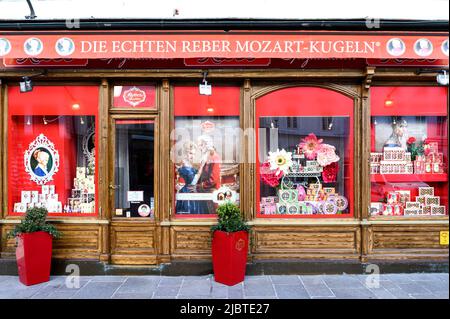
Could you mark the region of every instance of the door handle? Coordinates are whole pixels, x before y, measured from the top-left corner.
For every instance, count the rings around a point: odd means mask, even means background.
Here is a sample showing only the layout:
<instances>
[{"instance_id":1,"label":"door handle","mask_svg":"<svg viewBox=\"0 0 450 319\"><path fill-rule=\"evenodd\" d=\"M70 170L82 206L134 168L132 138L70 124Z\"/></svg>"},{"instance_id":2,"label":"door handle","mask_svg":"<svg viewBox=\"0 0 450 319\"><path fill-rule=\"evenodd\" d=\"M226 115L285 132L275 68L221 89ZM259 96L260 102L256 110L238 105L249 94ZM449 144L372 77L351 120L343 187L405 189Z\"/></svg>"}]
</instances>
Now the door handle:
<instances>
[{"instance_id":1,"label":"door handle","mask_svg":"<svg viewBox=\"0 0 450 319\"><path fill-rule=\"evenodd\" d=\"M118 189L120 186L121 185L109 185L109 188L112 190Z\"/></svg>"}]
</instances>

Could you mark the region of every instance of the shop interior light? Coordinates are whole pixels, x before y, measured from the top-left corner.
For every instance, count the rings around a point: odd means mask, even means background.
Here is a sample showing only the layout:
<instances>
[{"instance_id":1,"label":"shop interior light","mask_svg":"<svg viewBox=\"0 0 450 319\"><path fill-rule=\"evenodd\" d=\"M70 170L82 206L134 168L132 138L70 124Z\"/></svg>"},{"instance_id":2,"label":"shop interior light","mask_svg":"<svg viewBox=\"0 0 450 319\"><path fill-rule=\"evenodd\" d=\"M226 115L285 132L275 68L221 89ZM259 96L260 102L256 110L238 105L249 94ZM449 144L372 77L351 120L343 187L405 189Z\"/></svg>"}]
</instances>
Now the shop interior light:
<instances>
[{"instance_id":1,"label":"shop interior light","mask_svg":"<svg viewBox=\"0 0 450 319\"><path fill-rule=\"evenodd\" d=\"M390 99L386 99L385 102L385 106L388 107L392 107L394 104L393 100Z\"/></svg>"},{"instance_id":2,"label":"shop interior light","mask_svg":"<svg viewBox=\"0 0 450 319\"><path fill-rule=\"evenodd\" d=\"M26 77L23 77L19 84L20 84L20 92L23 93L29 92L33 90L33 85L32 80L28 77L24 76Z\"/></svg>"},{"instance_id":3,"label":"shop interior light","mask_svg":"<svg viewBox=\"0 0 450 319\"><path fill-rule=\"evenodd\" d=\"M76 103L72 105L72 109L75 110L79 110L80 109L80 105L77 103Z\"/></svg>"},{"instance_id":4,"label":"shop interior light","mask_svg":"<svg viewBox=\"0 0 450 319\"><path fill-rule=\"evenodd\" d=\"M31 122L30 117L27 117L27 120L26 125L29 126L31 125Z\"/></svg>"},{"instance_id":5,"label":"shop interior light","mask_svg":"<svg viewBox=\"0 0 450 319\"><path fill-rule=\"evenodd\" d=\"M43 120L44 125L47 125L48 123L48 122L45 117L44 115Z\"/></svg>"},{"instance_id":6,"label":"shop interior light","mask_svg":"<svg viewBox=\"0 0 450 319\"><path fill-rule=\"evenodd\" d=\"M86 124L85 123L83 119L83 117L80 117L80 124L82 125Z\"/></svg>"}]
</instances>

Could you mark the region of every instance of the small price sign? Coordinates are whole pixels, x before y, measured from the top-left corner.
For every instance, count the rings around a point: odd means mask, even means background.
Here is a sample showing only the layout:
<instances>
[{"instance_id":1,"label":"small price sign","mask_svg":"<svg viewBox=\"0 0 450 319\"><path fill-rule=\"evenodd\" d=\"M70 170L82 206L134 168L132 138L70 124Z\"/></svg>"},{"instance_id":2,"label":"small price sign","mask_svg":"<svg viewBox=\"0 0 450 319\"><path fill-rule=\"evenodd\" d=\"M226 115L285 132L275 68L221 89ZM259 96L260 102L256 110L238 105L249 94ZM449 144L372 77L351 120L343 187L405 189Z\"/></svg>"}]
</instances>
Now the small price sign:
<instances>
[{"instance_id":1,"label":"small price sign","mask_svg":"<svg viewBox=\"0 0 450 319\"><path fill-rule=\"evenodd\" d=\"M440 245L449 245L449 231L440 231Z\"/></svg>"}]
</instances>

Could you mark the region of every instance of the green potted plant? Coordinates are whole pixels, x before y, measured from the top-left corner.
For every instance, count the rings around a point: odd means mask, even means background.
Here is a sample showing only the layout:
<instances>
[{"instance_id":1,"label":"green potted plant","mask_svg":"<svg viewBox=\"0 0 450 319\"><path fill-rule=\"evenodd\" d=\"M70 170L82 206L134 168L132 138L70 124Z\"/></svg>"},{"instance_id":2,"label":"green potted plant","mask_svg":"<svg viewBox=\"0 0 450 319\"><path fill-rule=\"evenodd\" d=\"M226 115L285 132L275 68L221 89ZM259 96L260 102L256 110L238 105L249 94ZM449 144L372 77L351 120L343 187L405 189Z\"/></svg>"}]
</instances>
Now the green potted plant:
<instances>
[{"instance_id":1,"label":"green potted plant","mask_svg":"<svg viewBox=\"0 0 450 319\"><path fill-rule=\"evenodd\" d=\"M231 286L235 285L244 280L247 260L250 227L246 224L242 218L240 210L238 206L230 202L226 202L217 208L218 220L218 224L213 226L211 229L213 231L212 248L213 269L216 282Z\"/></svg>"},{"instance_id":2,"label":"green potted plant","mask_svg":"<svg viewBox=\"0 0 450 319\"><path fill-rule=\"evenodd\" d=\"M16 258L18 268L19 280L27 286L49 281L51 264L52 250L52 237L59 238L60 234L54 225L48 224L46 220L48 212L46 208L36 208L27 209L25 217L20 224L16 225L13 230L8 233L9 238L14 237L17 239Z\"/></svg>"}]
</instances>

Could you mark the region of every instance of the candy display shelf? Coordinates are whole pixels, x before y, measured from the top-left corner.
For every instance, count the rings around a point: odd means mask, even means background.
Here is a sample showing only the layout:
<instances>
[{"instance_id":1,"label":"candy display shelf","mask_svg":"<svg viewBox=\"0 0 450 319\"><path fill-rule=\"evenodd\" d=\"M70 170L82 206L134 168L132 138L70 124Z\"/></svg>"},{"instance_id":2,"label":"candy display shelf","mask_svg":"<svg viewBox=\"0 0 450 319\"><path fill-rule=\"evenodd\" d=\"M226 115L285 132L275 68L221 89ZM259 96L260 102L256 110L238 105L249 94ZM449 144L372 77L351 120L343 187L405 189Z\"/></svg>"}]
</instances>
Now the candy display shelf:
<instances>
[{"instance_id":1,"label":"candy display shelf","mask_svg":"<svg viewBox=\"0 0 450 319\"><path fill-rule=\"evenodd\" d=\"M383 183L384 182L448 182L448 175L445 173L440 173L438 174L371 174L371 182Z\"/></svg>"}]
</instances>

